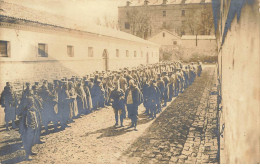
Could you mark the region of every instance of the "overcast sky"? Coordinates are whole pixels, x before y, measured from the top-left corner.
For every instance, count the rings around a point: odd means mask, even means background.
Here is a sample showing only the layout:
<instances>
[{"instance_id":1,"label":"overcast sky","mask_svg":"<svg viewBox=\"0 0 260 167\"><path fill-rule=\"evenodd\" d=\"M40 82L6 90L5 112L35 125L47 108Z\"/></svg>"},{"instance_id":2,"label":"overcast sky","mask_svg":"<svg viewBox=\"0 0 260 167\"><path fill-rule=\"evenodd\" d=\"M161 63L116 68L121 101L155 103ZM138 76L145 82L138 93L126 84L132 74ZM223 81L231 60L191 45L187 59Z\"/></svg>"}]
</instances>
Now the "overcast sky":
<instances>
[{"instance_id":1,"label":"overcast sky","mask_svg":"<svg viewBox=\"0 0 260 167\"><path fill-rule=\"evenodd\" d=\"M5 1L10 2L22 5L28 7L32 8L46 11L52 13L65 16L76 20L85 21L90 21L94 22L98 17L102 19L105 15L109 17L114 20L115 19L117 19L117 12L118 12L117 8L120 4L124 4L125 0L7 0Z\"/></svg>"}]
</instances>

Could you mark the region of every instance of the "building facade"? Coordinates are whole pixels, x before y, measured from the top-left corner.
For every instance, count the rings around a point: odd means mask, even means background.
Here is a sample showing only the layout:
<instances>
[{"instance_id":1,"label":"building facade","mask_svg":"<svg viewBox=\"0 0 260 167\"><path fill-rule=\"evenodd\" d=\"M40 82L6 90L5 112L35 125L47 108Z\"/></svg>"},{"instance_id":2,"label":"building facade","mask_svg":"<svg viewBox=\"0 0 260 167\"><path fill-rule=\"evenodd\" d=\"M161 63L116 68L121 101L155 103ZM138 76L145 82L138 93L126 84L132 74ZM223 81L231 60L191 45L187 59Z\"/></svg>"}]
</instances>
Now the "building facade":
<instances>
[{"instance_id":1,"label":"building facade","mask_svg":"<svg viewBox=\"0 0 260 167\"><path fill-rule=\"evenodd\" d=\"M24 82L32 82L46 80L60 79L64 77L79 76L83 76L91 73L95 71L116 70L125 67L134 67L143 64L157 63L159 60L159 46L151 42L142 39L127 33L100 27L80 27L79 25L69 24L66 19L62 19L58 17L6 2L0 0L0 78L0 90L2 91L6 82L12 82L15 89L21 89ZM0 113L4 113L1 108Z\"/></svg>"},{"instance_id":2,"label":"building facade","mask_svg":"<svg viewBox=\"0 0 260 167\"><path fill-rule=\"evenodd\" d=\"M210 35L214 34L214 27L211 0L130 0L118 7L118 18L120 30L146 39L158 33L163 29L166 29L179 35Z\"/></svg>"},{"instance_id":3,"label":"building facade","mask_svg":"<svg viewBox=\"0 0 260 167\"><path fill-rule=\"evenodd\" d=\"M159 44L161 47L161 51L160 55L165 54L169 54L169 56L172 55L171 60L183 60L187 61L193 56L198 56L202 57L211 56L217 56L217 46L216 37L213 35L188 35L178 36L178 34L169 31L164 29L157 34L148 39L150 41Z\"/></svg>"}]
</instances>

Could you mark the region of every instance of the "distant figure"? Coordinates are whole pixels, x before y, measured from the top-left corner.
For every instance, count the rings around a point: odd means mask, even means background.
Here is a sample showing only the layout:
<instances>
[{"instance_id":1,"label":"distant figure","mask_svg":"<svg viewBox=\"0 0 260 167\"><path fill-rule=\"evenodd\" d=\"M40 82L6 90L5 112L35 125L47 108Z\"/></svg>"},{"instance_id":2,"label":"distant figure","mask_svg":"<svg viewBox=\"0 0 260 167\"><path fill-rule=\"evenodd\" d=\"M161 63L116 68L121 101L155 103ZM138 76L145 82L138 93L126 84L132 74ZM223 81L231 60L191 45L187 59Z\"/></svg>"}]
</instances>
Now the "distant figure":
<instances>
[{"instance_id":1,"label":"distant figure","mask_svg":"<svg viewBox=\"0 0 260 167\"><path fill-rule=\"evenodd\" d=\"M202 67L201 62L198 62L197 69L197 75L200 77L202 71Z\"/></svg>"},{"instance_id":2,"label":"distant figure","mask_svg":"<svg viewBox=\"0 0 260 167\"><path fill-rule=\"evenodd\" d=\"M8 82L6 82L6 87L5 85L4 90L1 95L0 102L1 106L5 108L4 110L5 114L5 122L6 130L9 130L9 123L11 120L12 124L12 127L13 129L16 128L15 121L16 117L16 113L17 101L16 95L10 83Z\"/></svg>"}]
</instances>

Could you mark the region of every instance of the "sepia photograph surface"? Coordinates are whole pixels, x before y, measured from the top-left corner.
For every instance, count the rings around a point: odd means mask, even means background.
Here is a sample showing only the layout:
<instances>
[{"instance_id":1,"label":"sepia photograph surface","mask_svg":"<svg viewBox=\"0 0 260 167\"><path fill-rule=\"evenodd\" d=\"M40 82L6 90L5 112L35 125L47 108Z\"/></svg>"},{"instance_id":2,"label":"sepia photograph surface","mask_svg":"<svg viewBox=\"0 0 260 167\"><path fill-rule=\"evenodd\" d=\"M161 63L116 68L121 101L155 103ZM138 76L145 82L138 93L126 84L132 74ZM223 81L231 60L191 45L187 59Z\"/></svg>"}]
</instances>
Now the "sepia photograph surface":
<instances>
[{"instance_id":1,"label":"sepia photograph surface","mask_svg":"<svg viewBox=\"0 0 260 167\"><path fill-rule=\"evenodd\" d=\"M0 164L260 164L260 38L260 0L255 0L0 0Z\"/></svg>"}]
</instances>

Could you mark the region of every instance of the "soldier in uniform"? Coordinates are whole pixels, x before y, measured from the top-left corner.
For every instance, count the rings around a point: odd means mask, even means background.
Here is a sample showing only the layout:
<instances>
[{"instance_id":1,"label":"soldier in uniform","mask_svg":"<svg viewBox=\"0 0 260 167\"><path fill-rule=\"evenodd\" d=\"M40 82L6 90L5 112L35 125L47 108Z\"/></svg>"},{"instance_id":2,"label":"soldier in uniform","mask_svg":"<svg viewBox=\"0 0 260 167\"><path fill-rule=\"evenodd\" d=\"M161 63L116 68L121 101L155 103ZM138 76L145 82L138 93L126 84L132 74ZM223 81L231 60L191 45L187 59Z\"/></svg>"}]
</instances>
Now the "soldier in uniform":
<instances>
[{"instance_id":1,"label":"soldier in uniform","mask_svg":"<svg viewBox=\"0 0 260 167\"><path fill-rule=\"evenodd\" d=\"M158 112L159 114L162 110L161 109L162 98L163 100L164 98L165 84L163 80L161 79L160 74L157 74L157 87L159 88L160 92L160 105L158 107Z\"/></svg>"},{"instance_id":2,"label":"soldier in uniform","mask_svg":"<svg viewBox=\"0 0 260 167\"><path fill-rule=\"evenodd\" d=\"M141 92L135 84L134 80L130 80L129 83L129 87L126 91L125 95L125 99L128 113L128 116L131 120L132 124L129 128L134 127L136 131L137 130L136 127L137 127L138 111L138 106L143 102L143 98Z\"/></svg>"},{"instance_id":3,"label":"soldier in uniform","mask_svg":"<svg viewBox=\"0 0 260 167\"><path fill-rule=\"evenodd\" d=\"M70 96L68 90L68 86L66 81L63 81L63 83L60 95L60 103L59 110L61 117L61 125L62 129L66 129L64 128L68 126L67 125L70 115Z\"/></svg>"},{"instance_id":4,"label":"soldier in uniform","mask_svg":"<svg viewBox=\"0 0 260 167\"><path fill-rule=\"evenodd\" d=\"M123 119L124 119L126 114L125 111L124 97L124 93L122 89L119 88L119 83L120 82L116 81L114 83L115 88L112 91L110 95L109 101L113 102L112 103L112 108L114 109L115 117L115 122L116 120L115 126L119 125L118 124L118 114L120 117L120 124L122 128L123 126Z\"/></svg>"},{"instance_id":5,"label":"soldier in uniform","mask_svg":"<svg viewBox=\"0 0 260 167\"><path fill-rule=\"evenodd\" d=\"M197 69L197 75L200 77L202 71L202 67L201 62L198 62Z\"/></svg>"},{"instance_id":6,"label":"soldier in uniform","mask_svg":"<svg viewBox=\"0 0 260 167\"><path fill-rule=\"evenodd\" d=\"M168 73L166 71L162 73L162 79L164 83L164 91L163 95L164 103L164 108L166 106L169 99L169 84L168 86L169 82L169 78L166 74Z\"/></svg>"},{"instance_id":7,"label":"soldier in uniform","mask_svg":"<svg viewBox=\"0 0 260 167\"><path fill-rule=\"evenodd\" d=\"M151 113L150 116L152 119L156 118L156 111L158 107L159 105L160 107L160 92L159 88L155 85L156 82L153 78L151 81L150 79L150 84L148 88L148 102L147 102Z\"/></svg>"},{"instance_id":8,"label":"soldier in uniform","mask_svg":"<svg viewBox=\"0 0 260 167\"><path fill-rule=\"evenodd\" d=\"M34 104L35 104L34 98L30 97L26 98L26 103L24 109L22 113L21 124L23 125L22 128L22 134L21 136L25 150L26 154L26 159L28 160L30 155L32 155L36 153L32 153L32 148L35 143L35 140L37 140L37 129L38 129L40 124L39 121L40 121L37 116L36 109Z\"/></svg>"},{"instance_id":9,"label":"soldier in uniform","mask_svg":"<svg viewBox=\"0 0 260 167\"><path fill-rule=\"evenodd\" d=\"M148 115L150 115L149 110L148 100L149 96L149 88L148 90L149 86L147 82L147 80L148 79L144 78L142 86L142 90L141 90L143 94L144 101L143 104L146 110L145 109L145 114Z\"/></svg>"},{"instance_id":10,"label":"soldier in uniform","mask_svg":"<svg viewBox=\"0 0 260 167\"><path fill-rule=\"evenodd\" d=\"M85 81L83 88L86 95L86 113L89 114L92 110L93 106L92 105L92 100L91 95L88 84L89 82L90 81Z\"/></svg>"},{"instance_id":11,"label":"soldier in uniform","mask_svg":"<svg viewBox=\"0 0 260 167\"><path fill-rule=\"evenodd\" d=\"M70 110L71 108L70 117L70 121L72 121L72 118L77 118L78 116L78 111L77 98L76 100L77 95L75 90L74 85L72 81L69 81L68 86L68 91L71 99L70 104Z\"/></svg>"},{"instance_id":12,"label":"soldier in uniform","mask_svg":"<svg viewBox=\"0 0 260 167\"><path fill-rule=\"evenodd\" d=\"M1 106L5 108L4 110L5 114L5 118L6 130L9 130L9 123L11 120L12 124L12 127L13 129L16 128L15 122L16 116L16 108L18 104L15 92L14 92L12 87L10 83L11 82L6 82L6 86L4 87L4 91L2 92L0 100L1 104Z\"/></svg>"}]
</instances>

